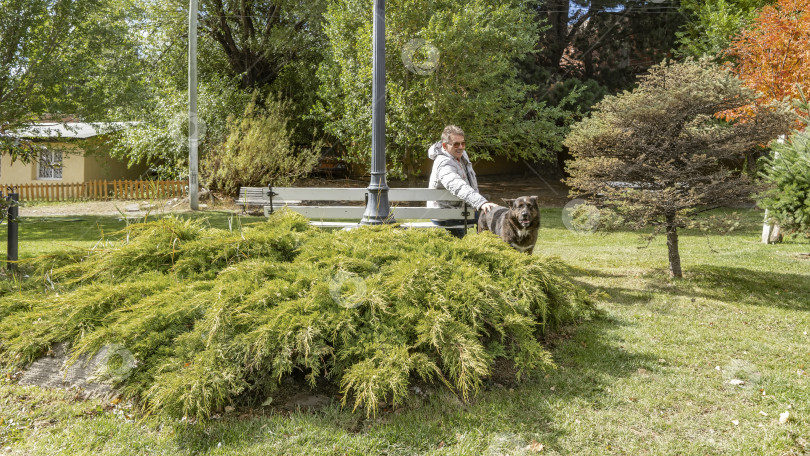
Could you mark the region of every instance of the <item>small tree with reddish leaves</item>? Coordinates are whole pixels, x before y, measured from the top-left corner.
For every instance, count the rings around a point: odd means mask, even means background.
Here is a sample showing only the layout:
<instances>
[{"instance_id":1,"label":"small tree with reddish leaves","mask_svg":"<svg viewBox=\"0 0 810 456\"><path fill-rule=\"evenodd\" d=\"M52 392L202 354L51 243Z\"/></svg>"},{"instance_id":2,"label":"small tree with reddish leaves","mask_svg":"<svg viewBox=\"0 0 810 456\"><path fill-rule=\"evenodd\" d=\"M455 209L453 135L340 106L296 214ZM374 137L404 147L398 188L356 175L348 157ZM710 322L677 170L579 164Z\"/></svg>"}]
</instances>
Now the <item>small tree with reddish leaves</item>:
<instances>
[{"instance_id":1,"label":"small tree with reddish leaves","mask_svg":"<svg viewBox=\"0 0 810 456\"><path fill-rule=\"evenodd\" d=\"M731 69L748 87L762 94L760 98L747 105L725 111L721 114L727 119L746 118L754 112L755 106L786 98L799 99L799 86L810 84L810 0L779 0L776 4L764 7L751 24L734 39L727 53L733 60ZM805 116L809 113L796 109L800 115Z\"/></svg>"},{"instance_id":2,"label":"small tree with reddish leaves","mask_svg":"<svg viewBox=\"0 0 810 456\"><path fill-rule=\"evenodd\" d=\"M611 209L620 215L620 225L636 229L652 226L655 234L664 231L667 236L670 277L683 277L678 246L678 229L689 225L699 214L749 197L755 189L751 178L740 170L740 157L788 130L793 114L784 104L769 109L757 108L748 122L726 122L715 117L716 113L749 105L755 94L726 70L710 62L688 60L681 63L661 64L650 69L649 73L641 78L635 90L606 98L596 106L590 117L575 125L565 141L575 159L567 164L570 177L565 182L572 187L572 196L584 197L603 208Z\"/></svg>"}]
</instances>

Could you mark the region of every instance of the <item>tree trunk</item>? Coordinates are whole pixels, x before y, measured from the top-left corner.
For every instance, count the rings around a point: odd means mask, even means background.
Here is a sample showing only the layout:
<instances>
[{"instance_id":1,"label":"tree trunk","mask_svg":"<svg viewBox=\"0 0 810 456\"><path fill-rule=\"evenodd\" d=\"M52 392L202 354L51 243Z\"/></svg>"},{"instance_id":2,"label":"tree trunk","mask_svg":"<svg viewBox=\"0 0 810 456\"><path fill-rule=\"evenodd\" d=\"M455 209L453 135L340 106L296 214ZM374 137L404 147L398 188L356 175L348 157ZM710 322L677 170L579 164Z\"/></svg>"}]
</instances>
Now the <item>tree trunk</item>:
<instances>
[{"instance_id":1,"label":"tree trunk","mask_svg":"<svg viewBox=\"0 0 810 456\"><path fill-rule=\"evenodd\" d=\"M548 11L547 22L550 27L545 33L543 44L544 50L548 57L550 66L559 73L562 56L569 43L569 39L568 35L570 18L569 13L570 4L568 0L550 0L546 2Z\"/></svg>"},{"instance_id":2,"label":"tree trunk","mask_svg":"<svg viewBox=\"0 0 810 456\"><path fill-rule=\"evenodd\" d=\"M679 252L677 226L675 226L675 215L666 215L666 226L667 242L669 262L670 276L672 278L682 278L682 272Z\"/></svg>"}]
</instances>

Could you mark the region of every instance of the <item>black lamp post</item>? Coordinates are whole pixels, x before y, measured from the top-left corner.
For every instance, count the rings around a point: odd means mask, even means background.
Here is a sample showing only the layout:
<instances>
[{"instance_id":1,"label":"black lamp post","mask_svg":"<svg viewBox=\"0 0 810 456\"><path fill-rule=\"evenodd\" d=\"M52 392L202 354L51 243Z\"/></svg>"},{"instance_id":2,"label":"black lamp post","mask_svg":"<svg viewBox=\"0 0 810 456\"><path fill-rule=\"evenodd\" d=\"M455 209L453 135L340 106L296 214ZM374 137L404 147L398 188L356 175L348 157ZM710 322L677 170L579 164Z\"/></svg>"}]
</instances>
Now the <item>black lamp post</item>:
<instances>
[{"instance_id":1,"label":"black lamp post","mask_svg":"<svg viewBox=\"0 0 810 456\"><path fill-rule=\"evenodd\" d=\"M396 222L390 210L388 195L389 188L386 181L385 130L385 95L386 91L385 70L385 0L374 0L373 35L373 72L372 95L372 149L371 178L366 209L360 223L373 225Z\"/></svg>"}]
</instances>

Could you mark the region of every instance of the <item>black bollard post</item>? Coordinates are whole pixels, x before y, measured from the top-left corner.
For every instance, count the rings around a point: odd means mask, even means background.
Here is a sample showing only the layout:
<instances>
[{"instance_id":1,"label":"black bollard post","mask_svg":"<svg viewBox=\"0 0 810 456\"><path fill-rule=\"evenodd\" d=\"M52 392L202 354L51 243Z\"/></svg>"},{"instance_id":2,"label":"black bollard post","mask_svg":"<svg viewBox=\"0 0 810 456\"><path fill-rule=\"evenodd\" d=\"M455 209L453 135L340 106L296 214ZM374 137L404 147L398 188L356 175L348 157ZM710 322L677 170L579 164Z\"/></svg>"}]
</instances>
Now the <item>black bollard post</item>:
<instances>
[{"instance_id":1,"label":"black bollard post","mask_svg":"<svg viewBox=\"0 0 810 456\"><path fill-rule=\"evenodd\" d=\"M9 193L7 199L10 204L8 208L8 240L7 257L8 265L7 269L10 271L17 271L18 249L18 209L19 193Z\"/></svg>"}]
</instances>

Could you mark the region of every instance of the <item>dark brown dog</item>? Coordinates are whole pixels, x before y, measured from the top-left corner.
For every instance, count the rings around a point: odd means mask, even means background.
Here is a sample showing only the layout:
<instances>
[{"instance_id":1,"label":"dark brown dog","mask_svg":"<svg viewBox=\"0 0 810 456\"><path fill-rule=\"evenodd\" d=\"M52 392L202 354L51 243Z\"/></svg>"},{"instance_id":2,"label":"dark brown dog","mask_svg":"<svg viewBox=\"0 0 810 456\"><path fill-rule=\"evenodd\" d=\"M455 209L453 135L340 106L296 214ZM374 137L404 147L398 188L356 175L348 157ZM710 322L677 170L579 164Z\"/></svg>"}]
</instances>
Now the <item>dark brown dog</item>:
<instances>
[{"instance_id":1,"label":"dark brown dog","mask_svg":"<svg viewBox=\"0 0 810 456\"><path fill-rule=\"evenodd\" d=\"M504 200L510 207L499 206L479 216L478 225L478 232L490 231L497 235L518 251L532 254L537 238L540 221L540 214L536 196L524 196L511 200Z\"/></svg>"}]
</instances>

